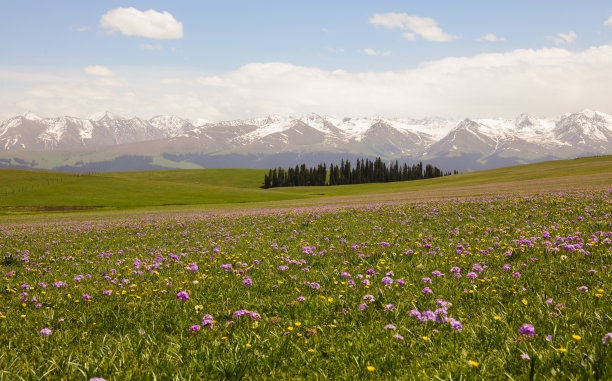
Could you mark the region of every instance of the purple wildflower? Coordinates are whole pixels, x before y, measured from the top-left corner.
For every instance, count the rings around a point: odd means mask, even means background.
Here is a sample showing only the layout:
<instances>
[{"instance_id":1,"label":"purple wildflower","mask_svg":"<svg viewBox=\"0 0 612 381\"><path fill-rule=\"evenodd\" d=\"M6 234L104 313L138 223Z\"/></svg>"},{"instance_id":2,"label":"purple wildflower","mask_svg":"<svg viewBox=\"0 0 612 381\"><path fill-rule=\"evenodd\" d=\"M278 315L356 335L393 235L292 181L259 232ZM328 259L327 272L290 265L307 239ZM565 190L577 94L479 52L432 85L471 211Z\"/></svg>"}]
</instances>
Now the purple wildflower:
<instances>
[{"instance_id":1,"label":"purple wildflower","mask_svg":"<svg viewBox=\"0 0 612 381\"><path fill-rule=\"evenodd\" d=\"M433 290L428 287L424 287L422 291L423 295L432 294L433 292Z\"/></svg>"},{"instance_id":2,"label":"purple wildflower","mask_svg":"<svg viewBox=\"0 0 612 381\"><path fill-rule=\"evenodd\" d=\"M449 318L448 321L450 325L451 328L460 332L462 331L462 324L458 321L452 318Z\"/></svg>"},{"instance_id":3,"label":"purple wildflower","mask_svg":"<svg viewBox=\"0 0 612 381\"><path fill-rule=\"evenodd\" d=\"M545 340L548 342L551 342L553 340L553 336L551 335L547 335L549 336L546 336Z\"/></svg>"},{"instance_id":4,"label":"purple wildflower","mask_svg":"<svg viewBox=\"0 0 612 381\"><path fill-rule=\"evenodd\" d=\"M399 340L404 340L404 337L398 334L394 334L396 335L393 335L393 337Z\"/></svg>"},{"instance_id":5,"label":"purple wildflower","mask_svg":"<svg viewBox=\"0 0 612 381\"><path fill-rule=\"evenodd\" d=\"M188 300L189 298L189 296L187 292L185 291L181 291L177 293L177 299L184 300Z\"/></svg>"},{"instance_id":6,"label":"purple wildflower","mask_svg":"<svg viewBox=\"0 0 612 381\"><path fill-rule=\"evenodd\" d=\"M208 330L213 330L214 324L215 323L211 320L206 319L202 321L201 327L203 328L207 327L210 329Z\"/></svg>"},{"instance_id":7,"label":"purple wildflower","mask_svg":"<svg viewBox=\"0 0 612 381\"><path fill-rule=\"evenodd\" d=\"M386 285L391 285L393 283L393 279L389 277L385 277L381 279L383 280L381 281L383 285L388 286Z\"/></svg>"},{"instance_id":8,"label":"purple wildflower","mask_svg":"<svg viewBox=\"0 0 612 381\"><path fill-rule=\"evenodd\" d=\"M478 277L476 273L472 272L469 272L467 275L468 278L472 279L476 279Z\"/></svg>"},{"instance_id":9,"label":"purple wildflower","mask_svg":"<svg viewBox=\"0 0 612 381\"><path fill-rule=\"evenodd\" d=\"M190 325L189 331L192 332L198 331L201 328L200 325L192 325L191 327Z\"/></svg>"},{"instance_id":10,"label":"purple wildflower","mask_svg":"<svg viewBox=\"0 0 612 381\"><path fill-rule=\"evenodd\" d=\"M389 324L385 326L384 329L389 330L396 330L396 328L393 324Z\"/></svg>"},{"instance_id":11,"label":"purple wildflower","mask_svg":"<svg viewBox=\"0 0 612 381\"><path fill-rule=\"evenodd\" d=\"M534 328L533 325L529 324L524 324L520 327L519 332L520 334L530 336L535 336L536 333Z\"/></svg>"},{"instance_id":12,"label":"purple wildflower","mask_svg":"<svg viewBox=\"0 0 612 381\"><path fill-rule=\"evenodd\" d=\"M530 356L527 354L523 353L522 355L521 353L521 358L524 360L530 360Z\"/></svg>"},{"instance_id":13,"label":"purple wildflower","mask_svg":"<svg viewBox=\"0 0 612 381\"><path fill-rule=\"evenodd\" d=\"M369 303L374 302L375 300L374 296L368 294L363 297L363 301L365 301Z\"/></svg>"},{"instance_id":14,"label":"purple wildflower","mask_svg":"<svg viewBox=\"0 0 612 381\"><path fill-rule=\"evenodd\" d=\"M87 301L89 301L93 298L88 294L83 294L82 296L82 300Z\"/></svg>"},{"instance_id":15,"label":"purple wildflower","mask_svg":"<svg viewBox=\"0 0 612 381\"><path fill-rule=\"evenodd\" d=\"M259 313L255 312L251 312L250 316L252 320L257 320L261 319L261 315Z\"/></svg>"},{"instance_id":16,"label":"purple wildflower","mask_svg":"<svg viewBox=\"0 0 612 381\"><path fill-rule=\"evenodd\" d=\"M425 278L422 278L422 283L432 283L431 278L427 277L423 277Z\"/></svg>"},{"instance_id":17,"label":"purple wildflower","mask_svg":"<svg viewBox=\"0 0 612 381\"><path fill-rule=\"evenodd\" d=\"M612 332L610 333L608 333L603 336L602 341L603 344L607 344L608 342L612 342Z\"/></svg>"},{"instance_id":18,"label":"purple wildflower","mask_svg":"<svg viewBox=\"0 0 612 381\"><path fill-rule=\"evenodd\" d=\"M40 335L43 336L48 336L52 334L52 331L48 328L43 328L42 330L41 328Z\"/></svg>"},{"instance_id":19,"label":"purple wildflower","mask_svg":"<svg viewBox=\"0 0 612 381\"><path fill-rule=\"evenodd\" d=\"M511 275L515 278L520 277L521 277L521 276L520 272L516 272Z\"/></svg>"},{"instance_id":20,"label":"purple wildflower","mask_svg":"<svg viewBox=\"0 0 612 381\"><path fill-rule=\"evenodd\" d=\"M247 286L252 286L252 281L248 276L243 279L243 285L249 287Z\"/></svg>"},{"instance_id":21,"label":"purple wildflower","mask_svg":"<svg viewBox=\"0 0 612 381\"><path fill-rule=\"evenodd\" d=\"M589 291L587 286L582 286L578 288L579 291L583 293L585 293Z\"/></svg>"}]
</instances>

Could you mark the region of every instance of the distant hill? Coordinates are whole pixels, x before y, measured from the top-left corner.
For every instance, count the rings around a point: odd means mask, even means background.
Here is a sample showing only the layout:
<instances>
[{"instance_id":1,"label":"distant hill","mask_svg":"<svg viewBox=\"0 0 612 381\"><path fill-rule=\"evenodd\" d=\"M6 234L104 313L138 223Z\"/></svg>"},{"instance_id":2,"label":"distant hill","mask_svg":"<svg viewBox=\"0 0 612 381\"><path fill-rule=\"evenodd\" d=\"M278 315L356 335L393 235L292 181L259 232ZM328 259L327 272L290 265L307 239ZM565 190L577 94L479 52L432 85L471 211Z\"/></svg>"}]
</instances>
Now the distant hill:
<instances>
[{"instance_id":1,"label":"distant hill","mask_svg":"<svg viewBox=\"0 0 612 381\"><path fill-rule=\"evenodd\" d=\"M296 118L275 116L254 119L217 122L194 122L175 116L159 116L146 120L135 117L128 119L108 112L85 119L70 117L42 118L30 113L11 118L0 123L0 168L19 168L50 169L77 173L182 168L267 168L300 164L315 165L322 162L338 162L342 159L355 160L358 156L412 163L423 160L446 170L470 171L547 160L612 153L612 116L597 111L585 110L577 113L541 119L523 114L514 119L466 119L459 121L431 118L419 120L377 118L337 118L310 114Z\"/></svg>"}]
</instances>

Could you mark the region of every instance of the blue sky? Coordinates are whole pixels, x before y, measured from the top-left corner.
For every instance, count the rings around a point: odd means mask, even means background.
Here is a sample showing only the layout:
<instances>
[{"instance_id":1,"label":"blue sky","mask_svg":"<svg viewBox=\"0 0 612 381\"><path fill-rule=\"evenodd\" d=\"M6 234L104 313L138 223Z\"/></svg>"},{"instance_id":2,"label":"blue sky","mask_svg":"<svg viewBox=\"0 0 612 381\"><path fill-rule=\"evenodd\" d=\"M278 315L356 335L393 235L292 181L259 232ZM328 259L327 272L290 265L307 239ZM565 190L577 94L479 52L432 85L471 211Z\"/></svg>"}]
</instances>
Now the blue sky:
<instances>
[{"instance_id":1,"label":"blue sky","mask_svg":"<svg viewBox=\"0 0 612 381\"><path fill-rule=\"evenodd\" d=\"M106 109L129 116L150 117L157 113L171 113L191 118L230 119L265 115L316 112L340 116L358 113L404 117L434 115L454 117L477 116L511 116L523 111L545 116L589 107L612 113L606 87L611 84L612 3L601 1L427 1L349 1L213 1L1 1L0 118L28 111L50 116L67 114L81 116Z\"/></svg>"}]
</instances>

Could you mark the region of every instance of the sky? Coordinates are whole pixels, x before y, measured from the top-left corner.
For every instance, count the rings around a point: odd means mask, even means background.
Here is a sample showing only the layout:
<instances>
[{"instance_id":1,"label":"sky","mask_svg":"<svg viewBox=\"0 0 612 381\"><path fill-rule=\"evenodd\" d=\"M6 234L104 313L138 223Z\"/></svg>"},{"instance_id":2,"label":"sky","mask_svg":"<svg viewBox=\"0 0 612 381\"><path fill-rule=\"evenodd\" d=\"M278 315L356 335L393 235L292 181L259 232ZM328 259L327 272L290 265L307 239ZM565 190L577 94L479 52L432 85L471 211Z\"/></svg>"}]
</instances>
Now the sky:
<instances>
[{"instance_id":1,"label":"sky","mask_svg":"<svg viewBox=\"0 0 612 381\"><path fill-rule=\"evenodd\" d=\"M612 113L612 2L608 1L362 1L358 0L318 1L88 1L0 0L0 120L28 112L48 117L66 115L84 117L107 110L123 116L149 118L161 114L214 121L258 117L274 114L296 116L312 112L339 117L381 116L403 118L441 117L450 118L515 117L522 113L543 117L589 109Z\"/></svg>"}]
</instances>

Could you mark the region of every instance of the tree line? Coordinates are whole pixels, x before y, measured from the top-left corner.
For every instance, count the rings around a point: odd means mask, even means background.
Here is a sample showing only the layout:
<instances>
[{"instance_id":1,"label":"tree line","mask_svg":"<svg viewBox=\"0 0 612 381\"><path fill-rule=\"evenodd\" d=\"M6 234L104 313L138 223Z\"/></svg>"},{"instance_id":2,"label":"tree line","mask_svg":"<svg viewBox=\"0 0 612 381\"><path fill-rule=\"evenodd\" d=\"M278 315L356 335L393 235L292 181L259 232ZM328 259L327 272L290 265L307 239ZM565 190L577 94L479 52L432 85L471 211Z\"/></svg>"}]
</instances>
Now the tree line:
<instances>
[{"instance_id":1,"label":"tree line","mask_svg":"<svg viewBox=\"0 0 612 381\"><path fill-rule=\"evenodd\" d=\"M325 162L315 167L306 168L306 164L287 169L280 168L270 169L269 173L265 175L263 188L301 186L344 185L352 184L379 183L414 180L432 178L450 175L452 172L445 172L428 163L424 168L422 162L410 166L405 163L401 165L396 161L388 165L379 157L372 161L368 159L357 159L356 164L352 167L351 162L342 160L340 165L331 164L328 172ZM456 169L452 174L457 174Z\"/></svg>"}]
</instances>

